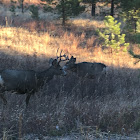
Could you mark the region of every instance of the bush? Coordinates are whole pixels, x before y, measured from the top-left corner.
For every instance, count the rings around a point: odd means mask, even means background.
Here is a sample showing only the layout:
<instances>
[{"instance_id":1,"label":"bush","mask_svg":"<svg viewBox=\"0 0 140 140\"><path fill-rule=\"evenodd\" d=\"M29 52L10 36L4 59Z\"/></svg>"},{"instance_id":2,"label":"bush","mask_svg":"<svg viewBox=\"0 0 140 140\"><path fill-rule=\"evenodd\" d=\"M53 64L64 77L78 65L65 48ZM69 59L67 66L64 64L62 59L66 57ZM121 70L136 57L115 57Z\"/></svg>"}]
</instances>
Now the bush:
<instances>
[{"instance_id":1,"label":"bush","mask_svg":"<svg viewBox=\"0 0 140 140\"><path fill-rule=\"evenodd\" d=\"M120 27L121 23L120 23L111 16L106 16L104 22L106 27L102 33L102 31L98 31L99 35L103 40L103 44L106 48L107 47L111 48L111 52L113 51L118 52L122 46L124 47L124 51L127 51L127 46L128 48L129 43L125 43L125 34L121 34L121 30Z\"/></svg>"},{"instance_id":2,"label":"bush","mask_svg":"<svg viewBox=\"0 0 140 140\"><path fill-rule=\"evenodd\" d=\"M36 20L40 19L39 18L39 16L38 7L34 5L31 5L29 9L30 9L31 15L32 18Z\"/></svg>"},{"instance_id":3,"label":"bush","mask_svg":"<svg viewBox=\"0 0 140 140\"><path fill-rule=\"evenodd\" d=\"M15 15L15 11L16 7L15 8L16 1L11 0L11 5L9 10L11 10L9 11L13 13L13 15Z\"/></svg>"}]
</instances>

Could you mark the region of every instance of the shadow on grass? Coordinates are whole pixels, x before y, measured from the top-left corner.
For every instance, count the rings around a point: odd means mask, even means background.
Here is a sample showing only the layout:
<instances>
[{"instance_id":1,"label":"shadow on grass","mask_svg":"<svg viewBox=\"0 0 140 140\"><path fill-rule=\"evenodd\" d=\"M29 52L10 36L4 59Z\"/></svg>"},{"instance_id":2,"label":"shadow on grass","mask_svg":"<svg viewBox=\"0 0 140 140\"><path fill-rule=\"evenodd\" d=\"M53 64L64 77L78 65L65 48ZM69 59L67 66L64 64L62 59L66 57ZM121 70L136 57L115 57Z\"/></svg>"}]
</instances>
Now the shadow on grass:
<instances>
[{"instance_id":1,"label":"shadow on grass","mask_svg":"<svg viewBox=\"0 0 140 140\"><path fill-rule=\"evenodd\" d=\"M128 41L136 44L140 44L140 33L136 33L134 34L130 34L128 35L128 39L126 40L130 40Z\"/></svg>"},{"instance_id":2,"label":"shadow on grass","mask_svg":"<svg viewBox=\"0 0 140 140\"><path fill-rule=\"evenodd\" d=\"M30 135L34 134L37 136L53 136L64 135L69 133L75 129L78 133L81 133L79 128L86 126L93 127L97 127L101 131L106 131L121 133L122 129L124 129L126 134L130 134L131 131L140 129L139 125L139 111L138 111L140 99L139 95L140 87L139 71L135 69L121 68L116 68L110 67L106 75L102 75L99 80L95 79L79 78L76 74L70 73L64 77L60 76L56 76L48 83L44 84L43 88L42 88L32 96L30 101L28 110L25 112L23 112L25 96L7 93L5 93L8 101L8 105L3 108L2 102L0 100L0 139L3 135L3 130L6 129L9 134L17 137L21 137Z\"/></svg>"}]
</instances>

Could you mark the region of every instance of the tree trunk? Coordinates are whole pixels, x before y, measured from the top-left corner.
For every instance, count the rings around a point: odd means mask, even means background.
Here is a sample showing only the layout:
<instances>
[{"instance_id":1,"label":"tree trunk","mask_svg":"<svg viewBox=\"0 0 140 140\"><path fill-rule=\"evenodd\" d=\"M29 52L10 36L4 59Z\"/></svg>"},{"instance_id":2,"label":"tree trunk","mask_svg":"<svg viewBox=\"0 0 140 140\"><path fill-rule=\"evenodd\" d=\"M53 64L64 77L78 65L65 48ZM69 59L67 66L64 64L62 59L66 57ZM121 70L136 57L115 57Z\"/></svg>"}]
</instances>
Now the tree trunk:
<instances>
[{"instance_id":1,"label":"tree trunk","mask_svg":"<svg viewBox=\"0 0 140 140\"><path fill-rule=\"evenodd\" d=\"M92 6L91 15L94 16L95 16L96 4L96 0L92 0Z\"/></svg>"},{"instance_id":2,"label":"tree trunk","mask_svg":"<svg viewBox=\"0 0 140 140\"><path fill-rule=\"evenodd\" d=\"M62 25L65 26L66 17L65 12L65 7L64 2L66 1L62 0L63 5L62 6Z\"/></svg>"},{"instance_id":3,"label":"tree trunk","mask_svg":"<svg viewBox=\"0 0 140 140\"><path fill-rule=\"evenodd\" d=\"M25 0L22 0L21 4L22 12L23 14L24 12L24 8L23 1Z\"/></svg>"},{"instance_id":4,"label":"tree trunk","mask_svg":"<svg viewBox=\"0 0 140 140\"><path fill-rule=\"evenodd\" d=\"M23 5L24 1L25 0L18 0L19 4L21 8L22 14L24 11L24 3Z\"/></svg>"},{"instance_id":5,"label":"tree trunk","mask_svg":"<svg viewBox=\"0 0 140 140\"><path fill-rule=\"evenodd\" d=\"M137 28L137 21L134 17L134 28L136 34ZM136 12L136 9L134 9L135 14ZM135 15L135 16L136 16L137 15Z\"/></svg>"},{"instance_id":6,"label":"tree trunk","mask_svg":"<svg viewBox=\"0 0 140 140\"><path fill-rule=\"evenodd\" d=\"M110 15L113 16L114 16L114 0L111 0L111 11Z\"/></svg>"}]
</instances>

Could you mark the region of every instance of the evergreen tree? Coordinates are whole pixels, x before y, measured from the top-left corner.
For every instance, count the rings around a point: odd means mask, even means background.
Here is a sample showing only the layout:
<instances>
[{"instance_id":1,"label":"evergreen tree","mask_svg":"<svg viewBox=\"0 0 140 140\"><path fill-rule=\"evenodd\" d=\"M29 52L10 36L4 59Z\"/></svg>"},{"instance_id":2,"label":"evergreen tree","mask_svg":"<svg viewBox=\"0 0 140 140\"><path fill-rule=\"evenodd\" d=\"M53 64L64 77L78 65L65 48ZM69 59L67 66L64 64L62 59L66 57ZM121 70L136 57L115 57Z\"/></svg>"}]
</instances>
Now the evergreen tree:
<instances>
[{"instance_id":1,"label":"evergreen tree","mask_svg":"<svg viewBox=\"0 0 140 140\"><path fill-rule=\"evenodd\" d=\"M60 13L60 18L62 18L62 24L65 25L65 23L68 18L68 17L72 16L76 16L85 10L85 7L80 5L80 0L60 0L58 5L56 6L56 10L57 8L59 15Z\"/></svg>"},{"instance_id":2,"label":"evergreen tree","mask_svg":"<svg viewBox=\"0 0 140 140\"><path fill-rule=\"evenodd\" d=\"M51 5L49 4L55 4L56 8L54 9L57 10L60 16L61 19L62 17L62 24L65 25L65 23L68 18L68 17L72 16L76 16L85 10L85 7L80 5L81 0L58 0L57 2L54 0L41 0L42 2L46 2L46 5L49 6Z\"/></svg>"},{"instance_id":3,"label":"evergreen tree","mask_svg":"<svg viewBox=\"0 0 140 140\"><path fill-rule=\"evenodd\" d=\"M11 5L9 10L13 13L13 16L15 16L15 10L16 8L15 4L16 6L16 1L11 0Z\"/></svg>"},{"instance_id":4,"label":"evergreen tree","mask_svg":"<svg viewBox=\"0 0 140 140\"><path fill-rule=\"evenodd\" d=\"M85 7L80 5L81 0L69 0L71 8L70 7L71 11L71 15L73 16L77 16L78 15L85 10Z\"/></svg>"},{"instance_id":5,"label":"evergreen tree","mask_svg":"<svg viewBox=\"0 0 140 140\"><path fill-rule=\"evenodd\" d=\"M124 51L127 51L127 46L128 48L129 43L125 43L125 34L121 34L121 32L120 25L122 24L117 22L119 21L115 20L114 19L112 16L106 16L104 22L106 27L104 31L102 32L103 31L99 31L99 35L103 40L104 43L102 44L105 46L111 48L111 52L114 51L118 52L122 46L124 47Z\"/></svg>"},{"instance_id":6,"label":"evergreen tree","mask_svg":"<svg viewBox=\"0 0 140 140\"><path fill-rule=\"evenodd\" d=\"M62 25L65 25L65 23L68 17L70 16L71 12L70 8L71 8L70 2L67 0L60 0L59 4L56 6L56 10L57 8L59 15L60 13L60 18L62 18Z\"/></svg>"},{"instance_id":7,"label":"evergreen tree","mask_svg":"<svg viewBox=\"0 0 140 140\"><path fill-rule=\"evenodd\" d=\"M58 4L53 0L41 0L41 5L43 5L43 8L44 12L49 12L53 10L54 9L50 6L53 4L54 5Z\"/></svg>"},{"instance_id":8,"label":"evergreen tree","mask_svg":"<svg viewBox=\"0 0 140 140\"><path fill-rule=\"evenodd\" d=\"M29 9L31 13L31 17L36 20L39 20L39 16L38 7L34 5L31 5Z\"/></svg>"},{"instance_id":9,"label":"evergreen tree","mask_svg":"<svg viewBox=\"0 0 140 140\"><path fill-rule=\"evenodd\" d=\"M116 5L117 8L121 8L120 16L122 16L126 22L127 26L127 30L130 32L135 31L136 33L137 29L137 25L140 18L140 0L109 0L103 1L105 0L100 0L100 2L106 2L106 4L110 3L111 4L111 8L110 15L113 16L114 16L114 8L115 10L114 6Z\"/></svg>"},{"instance_id":10,"label":"evergreen tree","mask_svg":"<svg viewBox=\"0 0 140 140\"><path fill-rule=\"evenodd\" d=\"M122 9L122 14L128 26L127 30L128 28L130 32L133 31L135 31L136 33L137 29L137 23L140 18L140 0L132 0L134 1L130 0L124 0L120 1L120 6Z\"/></svg>"}]
</instances>

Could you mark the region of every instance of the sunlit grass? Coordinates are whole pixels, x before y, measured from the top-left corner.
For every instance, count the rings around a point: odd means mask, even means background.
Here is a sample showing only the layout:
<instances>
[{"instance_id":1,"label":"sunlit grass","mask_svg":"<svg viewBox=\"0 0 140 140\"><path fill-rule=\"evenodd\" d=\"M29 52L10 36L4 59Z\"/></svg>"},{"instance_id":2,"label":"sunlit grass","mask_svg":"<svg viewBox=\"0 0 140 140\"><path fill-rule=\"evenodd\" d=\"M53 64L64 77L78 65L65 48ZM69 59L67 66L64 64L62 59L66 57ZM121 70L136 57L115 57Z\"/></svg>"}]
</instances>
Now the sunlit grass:
<instances>
[{"instance_id":1,"label":"sunlit grass","mask_svg":"<svg viewBox=\"0 0 140 140\"><path fill-rule=\"evenodd\" d=\"M50 52L52 48L48 47L47 46L50 41L51 43L51 39L50 37L47 33L43 34L39 34L36 32L30 32L24 29L20 28L14 28L11 27L7 28L1 28L0 34L1 38L0 37L1 43L1 49L6 49L7 47L12 50L15 51L20 54L27 54L32 55L37 52L37 54L42 55L40 54L49 55ZM7 51L9 50L4 50Z\"/></svg>"},{"instance_id":2,"label":"sunlit grass","mask_svg":"<svg viewBox=\"0 0 140 140\"><path fill-rule=\"evenodd\" d=\"M77 26L77 27L80 26L87 28L92 28L90 29L95 28L104 28L105 26L103 22L104 21L100 21L91 19L92 20L88 19L79 18L71 20L71 23Z\"/></svg>"},{"instance_id":3,"label":"sunlit grass","mask_svg":"<svg viewBox=\"0 0 140 140\"><path fill-rule=\"evenodd\" d=\"M114 65L112 66L120 67L137 68L139 67L139 63L136 65L134 65L135 60L126 52L119 52L118 54L114 53L112 54L108 53L104 53L100 46L95 45L94 48L92 45L96 39L94 35L87 39L85 35L86 34L76 35L74 33L70 33L62 31L59 28L59 36L52 36L47 32L41 33L35 32L37 31L31 32L23 28L9 27L1 27L0 34L0 49L6 53L9 53L11 56L13 52L15 56L16 55L29 55L33 56L35 54L39 57L45 56L46 57L56 57L56 52L58 48L62 49L64 53L65 53L69 56L74 55L72 56L77 57L77 62L85 61L96 62L100 62L104 63L109 66ZM54 30L54 34L57 33L57 27L55 32Z\"/></svg>"}]
</instances>

